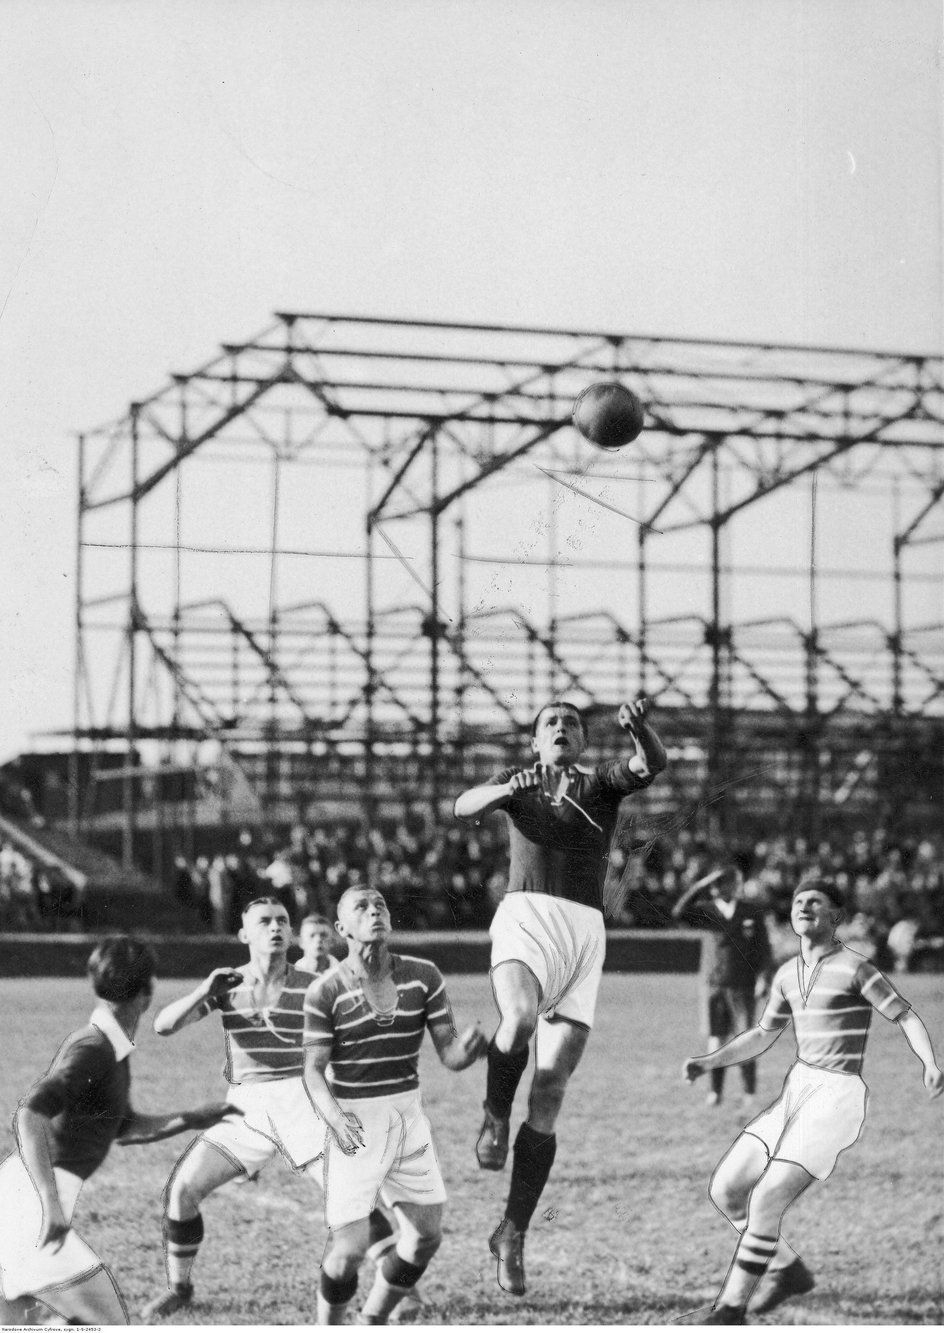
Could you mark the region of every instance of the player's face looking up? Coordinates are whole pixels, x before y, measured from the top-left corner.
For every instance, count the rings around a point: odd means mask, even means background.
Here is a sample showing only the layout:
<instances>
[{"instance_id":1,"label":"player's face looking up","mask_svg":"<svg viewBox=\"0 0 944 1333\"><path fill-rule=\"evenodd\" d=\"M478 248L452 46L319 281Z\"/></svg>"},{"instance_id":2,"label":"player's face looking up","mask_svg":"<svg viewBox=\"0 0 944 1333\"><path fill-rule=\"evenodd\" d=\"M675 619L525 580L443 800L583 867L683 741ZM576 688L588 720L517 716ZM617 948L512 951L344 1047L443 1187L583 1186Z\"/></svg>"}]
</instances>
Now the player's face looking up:
<instances>
[{"instance_id":1,"label":"player's face looking up","mask_svg":"<svg viewBox=\"0 0 944 1333\"><path fill-rule=\"evenodd\" d=\"M391 931L391 920L385 900L379 891L371 889L351 889L343 895L338 905L338 915L337 930L342 936L363 943L387 938Z\"/></svg>"},{"instance_id":2,"label":"player's face looking up","mask_svg":"<svg viewBox=\"0 0 944 1333\"><path fill-rule=\"evenodd\" d=\"M277 953L286 952L291 941L291 928L290 919L286 908L280 905L265 903L256 903L249 906L243 916L242 927L238 935L241 942L248 945L251 952Z\"/></svg>"},{"instance_id":3,"label":"player's face looking up","mask_svg":"<svg viewBox=\"0 0 944 1333\"><path fill-rule=\"evenodd\" d=\"M576 762L583 750L586 740L582 720L576 710L567 705L552 704L545 707L539 715L531 742L532 751L545 766L564 765Z\"/></svg>"},{"instance_id":4,"label":"player's face looking up","mask_svg":"<svg viewBox=\"0 0 944 1333\"><path fill-rule=\"evenodd\" d=\"M306 956L320 958L328 952L331 938L331 930L327 925L317 922L303 921L299 933L299 944Z\"/></svg>"},{"instance_id":5,"label":"player's face looking up","mask_svg":"<svg viewBox=\"0 0 944 1333\"><path fill-rule=\"evenodd\" d=\"M830 939L841 916L841 912L826 894L814 889L798 892L793 900L791 908L791 924L796 934L812 940Z\"/></svg>"}]
</instances>

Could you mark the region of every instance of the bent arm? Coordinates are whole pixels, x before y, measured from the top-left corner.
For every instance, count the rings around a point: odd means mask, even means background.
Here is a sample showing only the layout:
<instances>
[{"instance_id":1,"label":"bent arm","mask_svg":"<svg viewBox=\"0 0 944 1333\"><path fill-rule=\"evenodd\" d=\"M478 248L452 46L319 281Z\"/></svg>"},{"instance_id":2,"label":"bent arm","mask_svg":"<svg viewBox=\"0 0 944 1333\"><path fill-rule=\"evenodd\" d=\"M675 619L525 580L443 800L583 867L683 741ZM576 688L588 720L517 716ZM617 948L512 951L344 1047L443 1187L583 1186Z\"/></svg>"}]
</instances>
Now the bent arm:
<instances>
[{"instance_id":1,"label":"bent arm","mask_svg":"<svg viewBox=\"0 0 944 1333\"><path fill-rule=\"evenodd\" d=\"M325 1071L330 1061L331 1049L326 1045L307 1048L305 1056L304 1073L305 1087L318 1115L323 1119L344 1153L350 1154L363 1145L363 1138L356 1116L344 1112L332 1094L325 1078Z\"/></svg>"},{"instance_id":2,"label":"bent arm","mask_svg":"<svg viewBox=\"0 0 944 1333\"><path fill-rule=\"evenodd\" d=\"M467 1068L484 1055L487 1047L487 1038L477 1022L458 1036L451 1022L442 1022L429 1025L430 1035L440 1060L445 1067L455 1072L460 1072Z\"/></svg>"},{"instance_id":3,"label":"bent arm","mask_svg":"<svg viewBox=\"0 0 944 1333\"><path fill-rule=\"evenodd\" d=\"M782 1033L782 1028L769 1029L758 1025L742 1032L714 1051L688 1060L684 1068L685 1077L690 1081L711 1070L738 1064L754 1059L768 1049Z\"/></svg>"},{"instance_id":4,"label":"bent arm","mask_svg":"<svg viewBox=\"0 0 944 1333\"><path fill-rule=\"evenodd\" d=\"M118 1145L127 1146L156 1142L189 1130L203 1130L217 1123L227 1115L234 1116L243 1114L234 1105L224 1102L215 1102L202 1105L192 1109L159 1114L146 1114L132 1111L117 1139Z\"/></svg>"},{"instance_id":5,"label":"bent arm","mask_svg":"<svg viewBox=\"0 0 944 1333\"><path fill-rule=\"evenodd\" d=\"M14 1127L21 1157L41 1201L43 1218L38 1244L61 1243L68 1230L55 1178L49 1135L50 1123L48 1117L22 1104L14 1117Z\"/></svg>"},{"instance_id":6,"label":"bent arm","mask_svg":"<svg viewBox=\"0 0 944 1333\"><path fill-rule=\"evenodd\" d=\"M163 1007L154 1018L153 1027L157 1034L163 1036L172 1035L186 1026L201 1020L210 1012L212 999L239 984L243 979L241 974L232 969L221 968L215 970L191 992Z\"/></svg>"},{"instance_id":7,"label":"bent arm","mask_svg":"<svg viewBox=\"0 0 944 1333\"><path fill-rule=\"evenodd\" d=\"M499 785L486 784L466 790L457 797L454 806L454 813L457 818L467 820L489 813L502 807L509 798L512 792L511 782Z\"/></svg>"},{"instance_id":8,"label":"bent arm","mask_svg":"<svg viewBox=\"0 0 944 1333\"><path fill-rule=\"evenodd\" d=\"M944 1075L936 1063L931 1041L923 1020L912 1009L897 1020L898 1025L910 1046L923 1065L924 1073L924 1084L932 1098L940 1095L944 1089Z\"/></svg>"},{"instance_id":9,"label":"bent arm","mask_svg":"<svg viewBox=\"0 0 944 1333\"><path fill-rule=\"evenodd\" d=\"M629 767L639 777L653 777L667 768L667 756L664 746L648 722L638 719L629 733L635 743L635 754L630 758Z\"/></svg>"}]
</instances>

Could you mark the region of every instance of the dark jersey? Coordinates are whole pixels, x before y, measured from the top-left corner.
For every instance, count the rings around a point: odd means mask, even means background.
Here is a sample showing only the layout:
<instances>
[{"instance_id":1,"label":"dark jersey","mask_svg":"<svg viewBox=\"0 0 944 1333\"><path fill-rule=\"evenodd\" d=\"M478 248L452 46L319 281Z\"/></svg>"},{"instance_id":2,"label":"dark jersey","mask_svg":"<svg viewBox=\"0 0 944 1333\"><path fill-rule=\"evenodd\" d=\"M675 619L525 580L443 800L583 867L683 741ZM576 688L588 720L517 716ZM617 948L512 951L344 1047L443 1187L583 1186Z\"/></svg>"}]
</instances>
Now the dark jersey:
<instances>
[{"instance_id":1,"label":"dark jersey","mask_svg":"<svg viewBox=\"0 0 944 1333\"><path fill-rule=\"evenodd\" d=\"M87 1180L100 1165L131 1116L129 1059L118 1061L112 1043L97 1027L90 1025L72 1034L62 1045L45 1076L41 1078L26 1097L24 1104L32 1110L51 1119L51 1163Z\"/></svg>"},{"instance_id":2,"label":"dark jersey","mask_svg":"<svg viewBox=\"0 0 944 1333\"><path fill-rule=\"evenodd\" d=\"M603 883L621 801L628 795L650 785L654 774L642 779L631 770L629 759L607 761L591 769L574 766L567 768L567 782L556 800L540 787L514 792L502 809L509 826L510 860L507 892L545 893L603 911ZM490 785L504 785L521 769L508 767L490 779Z\"/></svg>"},{"instance_id":3,"label":"dark jersey","mask_svg":"<svg viewBox=\"0 0 944 1333\"><path fill-rule=\"evenodd\" d=\"M720 911L713 900L708 899L690 906L685 913L686 921L696 928L710 930L713 936L711 954L706 974L709 985L717 987L752 989L758 976L771 971L772 955L763 912L743 901L735 901L733 914L730 919Z\"/></svg>"}]
</instances>

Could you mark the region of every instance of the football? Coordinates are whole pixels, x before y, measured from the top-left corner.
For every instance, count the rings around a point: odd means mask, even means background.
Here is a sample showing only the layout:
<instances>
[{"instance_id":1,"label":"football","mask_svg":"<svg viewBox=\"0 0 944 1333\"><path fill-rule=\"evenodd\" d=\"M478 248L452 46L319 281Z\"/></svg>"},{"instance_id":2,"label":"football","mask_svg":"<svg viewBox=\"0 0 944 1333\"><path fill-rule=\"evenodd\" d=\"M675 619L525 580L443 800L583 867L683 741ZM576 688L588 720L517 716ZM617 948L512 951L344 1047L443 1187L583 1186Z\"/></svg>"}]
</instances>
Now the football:
<instances>
[{"instance_id":1,"label":"football","mask_svg":"<svg viewBox=\"0 0 944 1333\"><path fill-rule=\"evenodd\" d=\"M633 392L617 381L594 383L582 391L575 401L572 416L574 426L585 439L600 448L612 450L619 449L636 438L644 427L644 407Z\"/></svg>"}]
</instances>

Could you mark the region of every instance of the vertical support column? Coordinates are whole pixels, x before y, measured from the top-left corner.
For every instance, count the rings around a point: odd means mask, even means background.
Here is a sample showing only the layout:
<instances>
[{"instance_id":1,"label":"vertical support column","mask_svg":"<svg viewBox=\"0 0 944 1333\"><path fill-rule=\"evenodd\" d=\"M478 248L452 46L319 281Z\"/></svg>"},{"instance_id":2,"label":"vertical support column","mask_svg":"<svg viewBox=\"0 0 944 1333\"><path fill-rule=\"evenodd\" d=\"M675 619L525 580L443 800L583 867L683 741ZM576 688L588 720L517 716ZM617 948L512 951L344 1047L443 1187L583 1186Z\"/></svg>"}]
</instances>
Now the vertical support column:
<instances>
[{"instance_id":1,"label":"vertical support column","mask_svg":"<svg viewBox=\"0 0 944 1333\"><path fill-rule=\"evenodd\" d=\"M903 550L905 541L900 532L900 499L899 482L896 475L893 488L893 514L894 534L892 547L893 561L893 605L894 627L889 646L891 653L891 703L892 713L895 718L900 718L903 708L902 653L904 620L903 573Z\"/></svg>"},{"instance_id":2,"label":"vertical support column","mask_svg":"<svg viewBox=\"0 0 944 1333\"><path fill-rule=\"evenodd\" d=\"M558 697L558 678L556 660L556 645L558 625L558 531L557 514L559 502L554 483L549 479L547 483L548 491L548 511L547 532L548 536L547 555L548 587L548 621L546 645L547 683L544 698L552 701Z\"/></svg>"},{"instance_id":3,"label":"vertical support column","mask_svg":"<svg viewBox=\"0 0 944 1333\"><path fill-rule=\"evenodd\" d=\"M281 757L278 712L278 690L276 669L279 651L278 636L279 630L278 601L278 555L281 461L277 449L273 452L272 491L269 558L270 568L268 599L268 643L267 648L269 683L269 720L267 728L265 767L264 813L271 814L279 806Z\"/></svg>"},{"instance_id":4,"label":"vertical support column","mask_svg":"<svg viewBox=\"0 0 944 1333\"><path fill-rule=\"evenodd\" d=\"M430 783L431 805L434 818L438 820L441 795L440 710L440 668L439 527L438 488L439 482L439 433L435 429L430 436L431 459L430 598L428 630L430 644L430 709L428 738L430 746Z\"/></svg>"},{"instance_id":5,"label":"vertical support column","mask_svg":"<svg viewBox=\"0 0 944 1333\"><path fill-rule=\"evenodd\" d=\"M720 512L720 478L719 441L716 436L712 442L711 467L712 510L710 520L711 544L711 617L706 636L711 649L711 673L708 692L709 734L707 764L709 836L716 840L724 836L727 824L722 793L725 775L724 722L725 629L722 623L722 557L721 544L723 521Z\"/></svg>"},{"instance_id":6,"label":"vertical support column","mask_svg":"<svg viewBox=\"0 0 944 1333\"><path fill-rule=\"evenodd\" d=\"M139 618L138 591L138 506L139 438L139 404L131 403L131 497L129 542L130 556L130 579L127 635L128 641L128 676L126 746L122 792L123 817L122 828L122 864L127 871L134 867L134 850L137 828L137 716L136 693L137 661L137 634Z\"/></svg>"},{"instance_id":7,"label":"vertical support column","mask_svg":"<svg viewBox=\"0 0 944 1333\"><path fill-rule=\"evenodd\" d=\"M801 831L808 841L814 839L818 833L821 742L822 723L818 699L819 663L816 497L817 474L814 470L810 479L810 532L808 582L809 592L809 627L804 639L805 673L805 714L800 750L802 767L801 778L800 822Z\"/></svg>"},{"instance_id":8,"label":"vertical support column","mask_svg":"<svg viewBox=\"0 0 944 1333\"><path fill-rule=\"evenodd\" d=\"M365 833L375 825L377 807L375 751L376 731L375 706L375 596L375 572L374 563L375 549L374 478L376 463L371 453L366 471L365 561L364 566L365 590L365 614L364 689L365 716L363 740Z\"/></svg>"},{"instance_id":9,"label":"vertical support column","mask_svg":"<svg viewBox=\"0 0 944 1333\"><path fill-rule=\"evenodd\" d=\"M453 786L458 790L465 786L466 774L465 758L469 724L466 714L465 703L469 682L466 653L466 532L464 500L460 500L460 509L455 521L457 560L457 580L456 587L457 609L457 625L455 637L455 652L457 672L457 684L455 701L458 724L455 771L451 776Z\"/></svg>"},{"instance_id":10,"label":"vertical support column","mask_svg":"<svg viewBox=\"0 0 944 1333\"><path fill-rule=\"evenodd\" d=\"M82 725L81 704L84 675L84 570L83 560L86 493L85 495L85 479L86 440L84 434L78 436L78 495L76 521L76 581L73 698L73 739L69 765L68 802L68 820L72 836L79 838L82 826L82 808L80 791L81 777L81 762L79 746L79 733Z\"/></svg>"}]
</instances>

